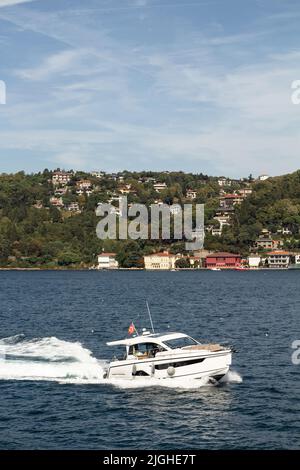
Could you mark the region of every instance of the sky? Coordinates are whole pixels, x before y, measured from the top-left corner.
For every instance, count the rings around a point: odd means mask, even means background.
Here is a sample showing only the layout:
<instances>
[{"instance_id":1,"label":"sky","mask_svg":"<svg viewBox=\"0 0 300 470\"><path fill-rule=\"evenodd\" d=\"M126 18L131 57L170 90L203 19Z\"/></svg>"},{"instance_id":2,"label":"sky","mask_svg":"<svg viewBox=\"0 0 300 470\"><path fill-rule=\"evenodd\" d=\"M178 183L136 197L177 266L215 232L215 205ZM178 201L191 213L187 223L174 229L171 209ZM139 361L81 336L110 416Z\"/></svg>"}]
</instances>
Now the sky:
<instances>
[{"instance_id":1,"label":"sky","mask_svg":"<svg viewBox=\"0 0 300 470\"><path fill-rule=\"evenodd\" d=\"M0 104L0 172L32 172L55 168L114 171L129 170L182 171L239 177L264 174L277 175L294 171L300 167L300 106L292 103L291 82L300 79L300 0L0 0L0 80L6 84L6 104Z\"/></svg>"}]
</instances>

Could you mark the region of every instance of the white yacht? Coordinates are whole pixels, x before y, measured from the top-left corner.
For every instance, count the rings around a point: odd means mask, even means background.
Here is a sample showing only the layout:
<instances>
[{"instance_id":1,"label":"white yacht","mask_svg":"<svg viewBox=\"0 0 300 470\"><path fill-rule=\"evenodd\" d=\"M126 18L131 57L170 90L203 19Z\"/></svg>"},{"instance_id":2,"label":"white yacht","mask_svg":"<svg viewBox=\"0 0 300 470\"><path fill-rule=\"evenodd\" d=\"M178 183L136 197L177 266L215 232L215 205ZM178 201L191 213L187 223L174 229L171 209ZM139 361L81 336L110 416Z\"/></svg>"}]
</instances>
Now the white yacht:
<instances>
[{"instance_id":1,"label":"white yacht","mask_svg":"<svg viewBox=\"0 0 300 470\"><path fill-rule=\"evenodd\" d=\"M171 378L175 380L184 377L198 379L208 377L211 381L215 383L221 379L228 371L231 363L232 353L231 348L223 346L219 344L202 344L186 334L180 333L151 333L144 329L142 334L137 334L133 337L106 343L110 346L119 346L123 348L123 353L121 357L114 357L110 363L105 373L106 378L132 379L138 376L153 377L156 379L162 379Z\"/></svg>"}]
</instances>

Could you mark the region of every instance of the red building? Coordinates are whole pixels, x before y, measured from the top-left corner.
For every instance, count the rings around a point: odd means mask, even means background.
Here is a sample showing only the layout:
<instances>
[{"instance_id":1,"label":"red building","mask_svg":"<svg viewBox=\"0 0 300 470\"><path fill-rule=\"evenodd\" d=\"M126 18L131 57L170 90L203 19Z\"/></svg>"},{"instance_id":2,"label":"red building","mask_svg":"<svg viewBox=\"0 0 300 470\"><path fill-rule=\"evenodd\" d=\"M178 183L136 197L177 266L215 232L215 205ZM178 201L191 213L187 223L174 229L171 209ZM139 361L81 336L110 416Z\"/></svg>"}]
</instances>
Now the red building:
<instances>
[{"instance_id":1,"label":"red building","mask_svg":"<svg viewBox=\"0 0 300 470\"><path fill-rule=\"evenodd\" d=\"M224 252L221 252L217 253L213 253L207 256L206 259L206 267L209 268L226 268L228 269L238 267L241 265L241 256L237 254L235 254Z\"/></svg>"}]
</instances>

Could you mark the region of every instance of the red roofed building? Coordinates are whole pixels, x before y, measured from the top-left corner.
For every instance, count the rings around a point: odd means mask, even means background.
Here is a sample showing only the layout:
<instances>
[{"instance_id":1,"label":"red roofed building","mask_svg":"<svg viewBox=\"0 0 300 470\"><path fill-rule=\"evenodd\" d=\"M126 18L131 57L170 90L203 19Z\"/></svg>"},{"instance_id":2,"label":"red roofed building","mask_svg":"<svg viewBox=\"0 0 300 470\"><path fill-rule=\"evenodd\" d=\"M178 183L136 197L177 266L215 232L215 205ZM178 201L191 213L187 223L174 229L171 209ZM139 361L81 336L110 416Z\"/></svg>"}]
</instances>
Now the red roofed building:
<instances>
[{"instance_id":1,"label":"red roofed building","mask_svg":"<svg viewBox=\"0 0 300 470\"><path fill-rule=\"evenodd\" d=\"M209 269L213 268L217 268L232 269L240 266L241 264L241 255L224 252L217 252L219 253L215 253L209 254L206 258L206 267Z\"/></svg>"}]
</instances>

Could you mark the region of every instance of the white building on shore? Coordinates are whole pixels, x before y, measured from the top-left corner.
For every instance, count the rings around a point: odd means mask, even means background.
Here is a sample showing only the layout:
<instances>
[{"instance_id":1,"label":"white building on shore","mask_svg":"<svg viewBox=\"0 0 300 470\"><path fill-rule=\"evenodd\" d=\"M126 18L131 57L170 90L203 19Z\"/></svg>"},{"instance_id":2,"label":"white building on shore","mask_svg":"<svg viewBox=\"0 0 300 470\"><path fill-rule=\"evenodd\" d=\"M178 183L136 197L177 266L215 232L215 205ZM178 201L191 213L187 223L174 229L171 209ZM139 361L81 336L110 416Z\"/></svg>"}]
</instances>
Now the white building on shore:
<instances>
[{"instance_id":1,"label":"white building on shore","mask_svg":"<svg viewBox=\"0 0 300 470\"><path fill-rule=\"evenodd\" d=\"M262 258L258 255L248 256L248 262L250 269L258 269L260 265L261 259Z\"/></svg>"},{"instance_id":2,"label":"white building on shore","mask_svg":"<svg viewBox=\"0 0 300 470\"><path fill-rule=\"evenodd\" d=\"M290 263L290 253L285 251L279 250L275 251L273 251L268 253L268 264L269 268L280 268L280 269L284 268L288 268Z\"/></svg>"},{"instance_id":3,"label":"white building on shore","mask_svg":"<svg viewBox=\"0 0 300 470\"><path fill-rule=\"evenodd\" d=\"M181 256L171 254L167 251L163 251L165 252L154 253L154 254L144 256L144 262L146 271L147 270L168 270L175 269L175 263L177 259Z\"/></svg>"},{"instance_id":4,"label":"white building on shore","mask_svg":"<svg viewBox=\"0 0 300 470\"><path fill-rule=\"evenodd\" d=\"M104 252L98 255L98 264L97 269L117 269L119 266L118 261L114 258L116 257L116 253L112 253Z\"/></svg>"}]
</instances>

